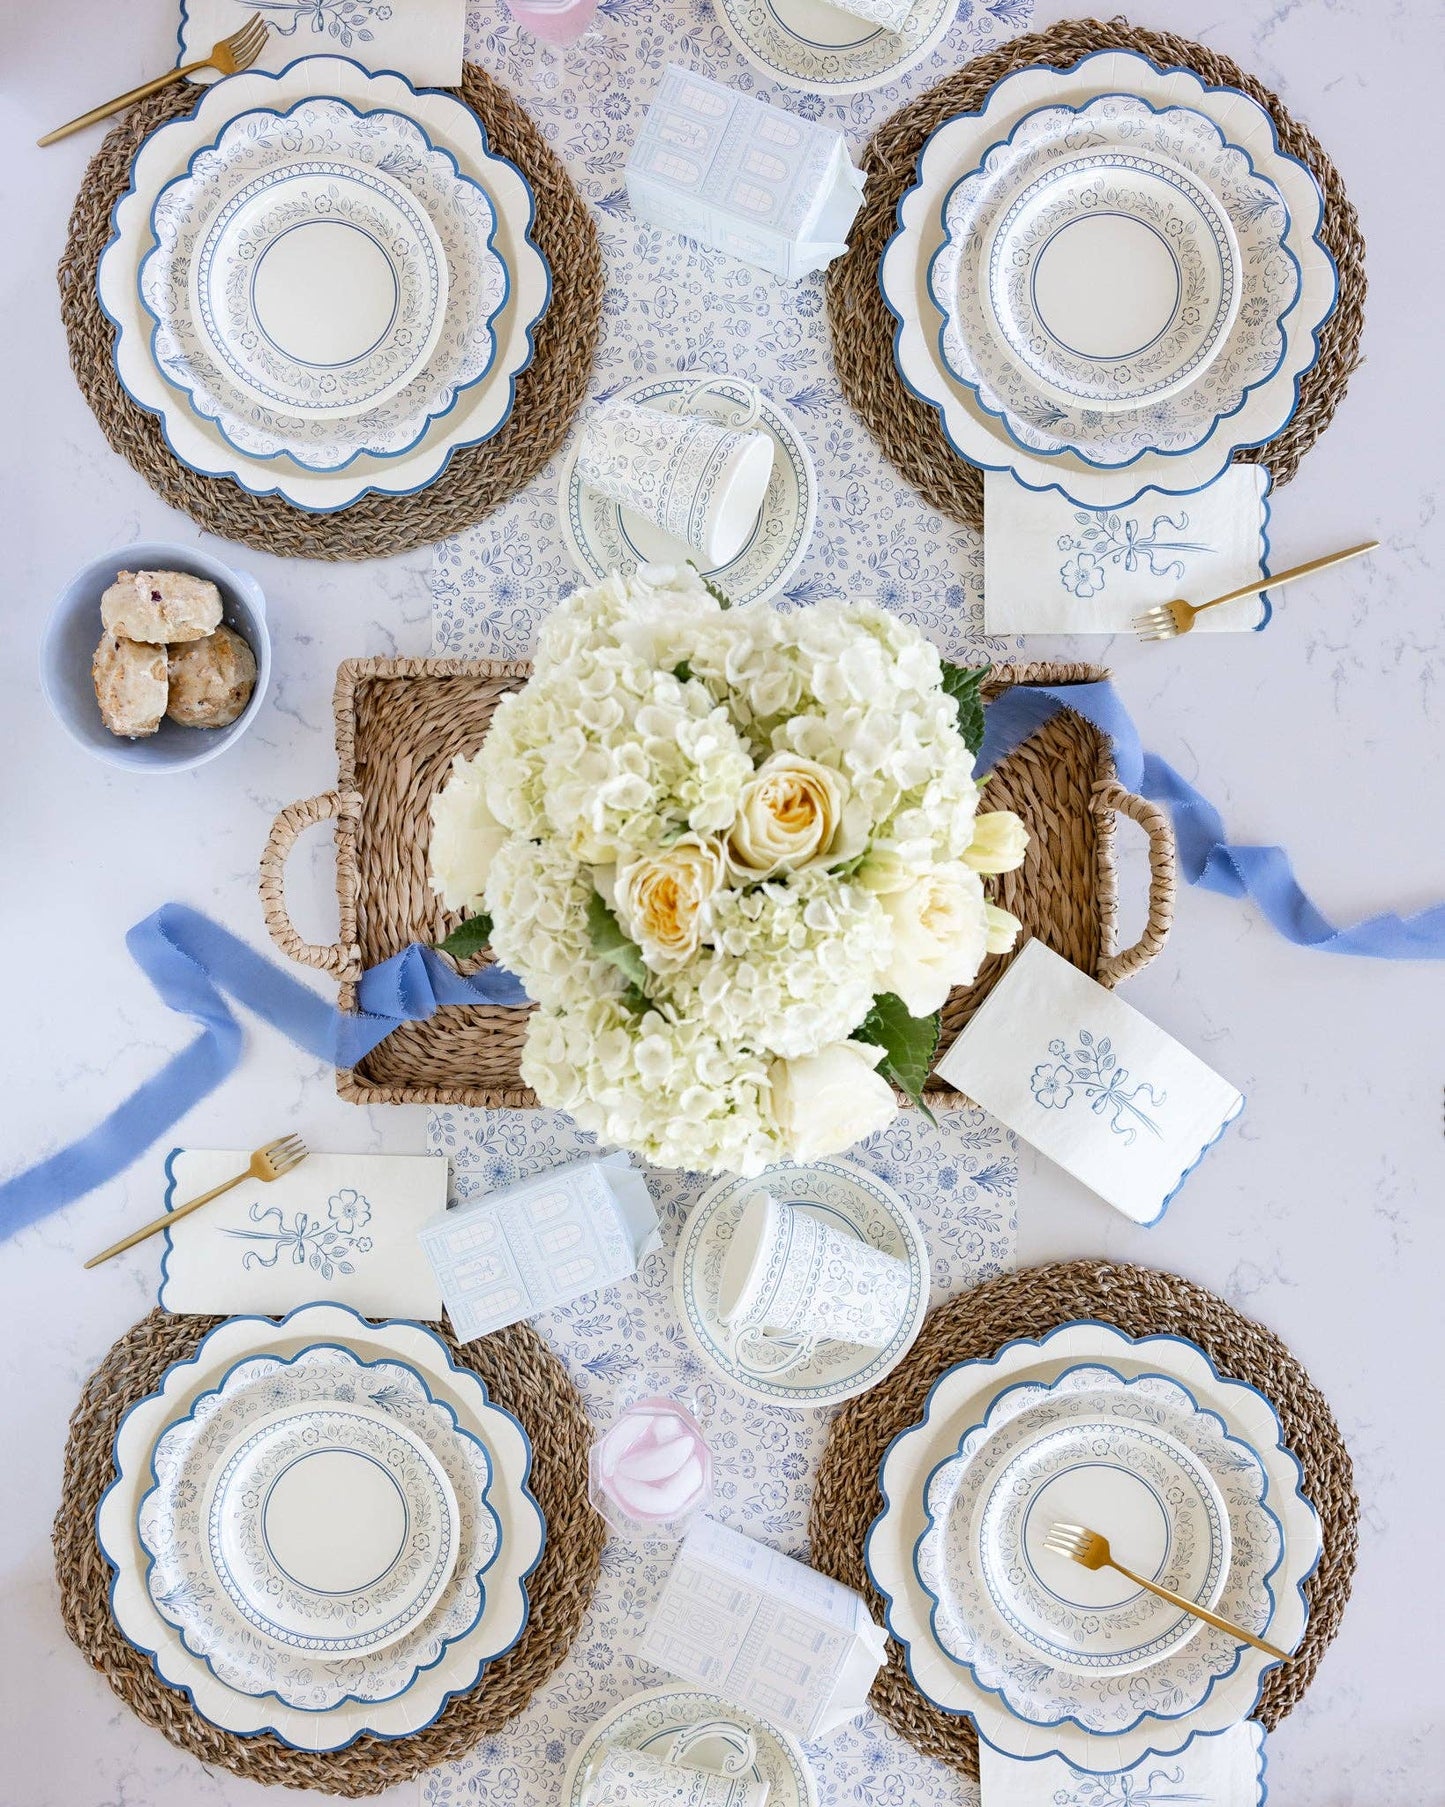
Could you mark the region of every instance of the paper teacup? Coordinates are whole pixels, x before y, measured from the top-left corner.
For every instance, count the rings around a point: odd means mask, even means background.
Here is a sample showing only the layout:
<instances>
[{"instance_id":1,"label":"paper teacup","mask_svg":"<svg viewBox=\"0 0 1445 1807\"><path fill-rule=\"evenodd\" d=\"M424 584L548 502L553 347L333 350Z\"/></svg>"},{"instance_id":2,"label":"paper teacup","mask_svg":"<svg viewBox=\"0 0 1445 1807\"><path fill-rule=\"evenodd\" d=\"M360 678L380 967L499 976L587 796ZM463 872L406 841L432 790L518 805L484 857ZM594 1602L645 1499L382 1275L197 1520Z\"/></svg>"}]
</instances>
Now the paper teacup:
<instances>
[{"instance_id":1,"label":"paper teacup","mask_svg":"<svg viewBox=\"0 0 1445 1807\"><path fill-rule=\"evenodd\" d=\"M595 408L583 427L576 459L577 473L585 483L697 551L713 569L731 561L745 545L756 524L772 471L775 444L767 432L751 429L762 409L757 390L750 389L751 402L731 425L720 425L693 412L697 404L716 387L717 379L707 379L675 398L670 411L618 399Z\"/></svg>"},{"instance_id":2,"label":"paper teacup","mask_svg":"<svg viewBox=\"0 0 1445 1807\"><path fill-rule=\"evenodd\" d=\"M825 1223L803 1209L758 1192L746 1200L720 1275L718 1308L721 1325L731 1333L734 1359L746 1370L763 1375L778 1374L809 1360L821 1342L838 1341L865 1348L884 1348L908 1319L912 1290L909 1264Z\"/></svg>"},{"instance_id":3,"label":"paper teacup","mask_svg":"<svg viewBox=\"0 0 1445 1807\"><path fill-rule=\"evenodd\" d=\"M756 1763L756 1748L752 1732L730 1720L709 1722L681 1730L660 1753L604 1746L588 1766L582 1797L582 1807L765 1807L771 1786L767 1780L746 1774ZM719 1739L728 1751L721 1767L703 1768L688 1760L698 1746Z\"/></svg>"}]
</instances>

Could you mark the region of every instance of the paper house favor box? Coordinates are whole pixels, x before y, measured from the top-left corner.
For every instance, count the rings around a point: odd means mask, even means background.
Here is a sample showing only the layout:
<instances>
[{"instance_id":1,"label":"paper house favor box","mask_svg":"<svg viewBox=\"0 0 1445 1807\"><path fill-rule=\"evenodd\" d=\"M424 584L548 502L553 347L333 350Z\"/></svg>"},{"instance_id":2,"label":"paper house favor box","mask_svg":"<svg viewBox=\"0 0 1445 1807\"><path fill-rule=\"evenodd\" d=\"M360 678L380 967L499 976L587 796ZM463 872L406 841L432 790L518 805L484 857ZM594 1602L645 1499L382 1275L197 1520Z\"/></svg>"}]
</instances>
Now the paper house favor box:
<instances>
[{"instance_id":1,"label":"paper house favor box","mask_svg":"<svg viewBox=\"0 0 1445 1807\"><path fill-rule=\"evenodd\" d=\"M629 199L638 218L697 240L790 281L822 268L846 250L847 235L862 201L863 175L851 164L843 134L676 66L668 66L626 168Z\"/></svg>"}]
</instances>

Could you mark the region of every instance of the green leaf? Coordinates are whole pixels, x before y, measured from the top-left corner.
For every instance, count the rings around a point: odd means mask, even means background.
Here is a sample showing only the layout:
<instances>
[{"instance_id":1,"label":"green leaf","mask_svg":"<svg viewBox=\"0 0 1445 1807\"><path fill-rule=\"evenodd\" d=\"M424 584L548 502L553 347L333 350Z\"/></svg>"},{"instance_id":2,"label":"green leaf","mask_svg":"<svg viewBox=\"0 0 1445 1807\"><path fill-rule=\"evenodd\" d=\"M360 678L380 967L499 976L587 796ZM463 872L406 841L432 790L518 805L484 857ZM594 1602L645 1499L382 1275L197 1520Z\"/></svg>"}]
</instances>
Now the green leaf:
<instances>
[{"instance_id":1,"label":"green leaf","mask_svg":"<svg viewBox=\"0 0 1445 1807\"><path fill-rule=\"evenodd\" d=\"M984 733L984 707L981 695L981 687L991 667L971 669L942 660L943 690L954 702L958 713L959 731L970 751L976 754L982 744Z\"/></svg>"},{"instance_id":2,"label":"green leaf","mask_svg":"<svg viewBox=\"0 0 1445 1807\"><path fill-rule=\"evenodd\" d=\"M689 565L693 568L706 591L723 609L731 609L733 605L731 600L721 588L702 572L693 560L688 560Z\"/></svg>"},{"instance_id":3,"label":"green leaf","mask_svg":"<svg viewBox=\"0 0 1445 1807\"><path fill-rule=\"evenodd\" d=\"M466 919L442 941L436 945L439 951L445 952L460 961L472 957L489 945L493 927L491 918L484 913Z\"/></svg>"},{"instance_id":4,"label":"green leaf","mask_svg":"<svg viewBox=\"0 0 1445 1807\"><path fill-rule=\"evenodd\" d=\"M624 933L614 914L608 907L601 895L594 891L588 901L588 927L593 949L599 958L616 966L639 991L644 990L648 972L639 949Z\"/></svg>"},{"instance_id":5,"label":"green leaf","mask_svg":"<svg viewBox=\"0 0 1445 1807\"><path fill-rule=\"evenodd\" d=\"M681 683L685 683L691 680L694 674L688 662L684 660L673 668L673 675Z\"/></svg>"},{"instance_id":6,"label":"green leaf","mask_svg":"<svg viewBox=\"0 0 1445 1807\"><path fill-rule=\"evenodd\" d=\"M878 1070L912 1100L932 1122L936 1122L931 1111L923 1102L922 1094L932 1067L941 1030L941 1017L939 1013L923 1018L913 1017L896 994L886 993L875 997L869 1013L853 1033L853 1039L883 1048L884 1052Z\"/></svg>"}]
</instances>

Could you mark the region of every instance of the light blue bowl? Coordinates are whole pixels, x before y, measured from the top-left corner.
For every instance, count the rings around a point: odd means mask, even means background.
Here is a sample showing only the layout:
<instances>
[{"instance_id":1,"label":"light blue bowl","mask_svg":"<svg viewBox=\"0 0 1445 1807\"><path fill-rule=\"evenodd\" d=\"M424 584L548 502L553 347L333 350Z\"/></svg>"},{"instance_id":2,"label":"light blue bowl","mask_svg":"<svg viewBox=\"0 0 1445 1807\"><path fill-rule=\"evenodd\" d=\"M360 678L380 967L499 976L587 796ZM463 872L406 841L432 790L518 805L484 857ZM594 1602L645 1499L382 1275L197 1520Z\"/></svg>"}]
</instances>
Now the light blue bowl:
<instances>
[{"instance_id":1,"label":"light blue bowl","mask_svg":"<svg viewBox=\"0 0 1445 1807\"><path fill-rule=\"evenodd\" d=\"M143 542L118 549L88 563L61 592L52 609L41 647L40 672L42 689L53 715L77 743L104 762L134 771L161 773L192 769L220 755L245 732L261 708L270 681L271 654L263 591L253 576L233 570L200 549L161 542ZM248 642L256 659L257 677L248 706L233 724L221 729L186 728L166 718L155 735L133 741L110 733L100 715L91 675L91 661L102 636L100 598L121 570L180 570L215 582L222 594L224 622Z\"/></svg>"}]
</instances>

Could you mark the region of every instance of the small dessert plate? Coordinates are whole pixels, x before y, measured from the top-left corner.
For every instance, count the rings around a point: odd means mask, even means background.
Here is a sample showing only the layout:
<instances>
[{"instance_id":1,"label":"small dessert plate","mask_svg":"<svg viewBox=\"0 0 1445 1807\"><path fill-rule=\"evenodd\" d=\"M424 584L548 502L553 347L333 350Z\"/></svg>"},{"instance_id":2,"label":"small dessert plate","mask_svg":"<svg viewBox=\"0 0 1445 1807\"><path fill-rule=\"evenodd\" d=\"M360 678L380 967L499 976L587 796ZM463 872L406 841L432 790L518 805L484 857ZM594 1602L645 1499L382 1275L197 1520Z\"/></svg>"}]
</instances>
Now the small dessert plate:
<instances>
[{"instance_id":1,"label":"small dessert plate","mask_svg":"<svg viewBox=\"0 0 1445 1807\"><path fill-rule=\"evenodd\" d=\"M895 31L823 0L719 0L718 17L742 56L760 73L789 87L828 97L863 92L894 81L929 56L947 33L959 10L954 0L916 0Z\"/></svg>"},{"instance_id":2,"label":"small dessert plate","mask_svg":"<svg viewBox=\"0 0 1445 1807\"><path fill-rule=\"evenodd\" d=\"M717 1182L698 1201L688 1217L676 1256L674 1292L686 1336L705 1361L740 1391L768 1403L804 1407L829 1406L868 1390L897 1365L917 1336L928 1307L929 1257L921 1229L901 1198L867 1170L842 1161L822 1161L807 1165L779 1164L753 1179L730 1177ZM733 1351L734 1337L721 1320L722 1277L728 1251L749 1199L761 1190L830 1226L909 1264L911 1283L907 1313L887 1345L880 1349L832 1341L820 1342L808 1359L769 1375L741 1366Z\"/></svg>"},{"instance_id":3,"label":"small dessert plate","mask_svg":"<svg viewBox=\"0 0 1445 1807\"><path fill-rule=\"evenodd\" d=\"M1159 401L1193 382L1219 352L1238 312L1241 291L1238 244L1227 214L1189 172L1161 157L1109 148L1057 164L1028 184L999 217L984 243L977 275L986 321L1003 346L1041 389L1074 405L1123 410Z\"/></svg>"},{"instance_id":4,"label":"small dessert plate","mask_svg":"<svg viewBox=\"0 0 1445 1807\"><path fill-rule=\"evenodd\" d=\"M431 1610L457 1566L460 1510L446 1471L418 1437L370 1408L318 1401L270 1415L248 1428L222 1459L206 1512L208 1564L237 1612L255 1630L279 1645L327 1660L374 1653L401 1638Z\"/></svg>"},{"instance_id":5,"label":"small dessert plate","mask_svg":"<svg viewBox=\"0 0 1445 1807\"><path fill-rule=\"evenodd\" d=\"M559 519L573 559L584 574L599 581L615 571L628 575L644 564L679 566L692 563L737 606L776 595L793 575L806 552L816 522L817 484L811 455L784 407L765 396L758 396L760 411L752 429L767 433L774 443L773 467L757 520L740 550L725 564L710 567L692 547L585 483L576 470L580 434L565 458L560 481ZM691 411L724 427L734 426L739 408L748 409L756 393L753 385L729 376L706 378L707 393L697 372L650 380L618 391L616 396L637 403L670 405L674 398L692 394Z\"/></svg>"},{"instance_id":6,"label":"small dessert plate","mask_svg":"<svg viewBox=\"0 0 1445 1807\"><path fill-rule=\"evenodd\" d=\"M441 240L423 208L406 188L377 171L326 158L281 165L243 184L212 219L201 239L189 270L192 317L211 353L239 388L264 406L303 415L351 416L377 405L403 389L426 365L444 328L449 274Z\"/></svg>"},{"instance_id":7,"label":"small dessert plate","mask_svg":"<svg viewBox=\"0 0 1445 1807\"><path fill-rule=\"evenodd\" d=\"M682 1686L663 1686L627 1697L587 1731L569 1766L560 1796L562 1807L585 1807L591 1766L604 1748L646 1752L676 1762L679 1752L688 1769L713 1771L722 1790L726 1779L767 1786L767 1807L817 1807L816 1785L803 1750L791 1735L735 1707L719 1696Z\"/></svg>"}]
</instances>

